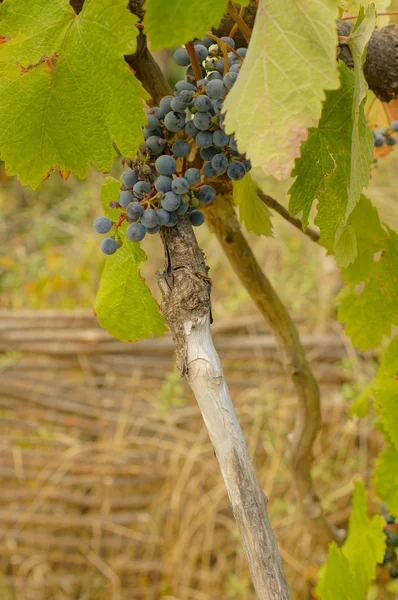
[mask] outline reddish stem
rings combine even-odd
[[[117,223],[114,224],[115,230],[117,230],[127,218],[128,217],[127,213],[122,213],[119,218]]]
[[[209,37],[215,41],[222,47],[223,44],[225,44],[226,48],[230,51],[234,53],[243,63],[244,59],[244,58],[238,54],[238,52],[227,43],[222,40],[218,37],[208,32],[207,31],[206,36]]]
[[[228,7],[228,11],[239,28],[243,35],[247,43],[249,43],[251,38],[251,30],[245,22],[240,14],[235,7],[233,3],[229,0]]]
[[[398,15],[398,11],[389,11],[387,12],[381,12],[377,13],[377,16],[391,16]],[[349,15],[347,16],[342,18],[342,20],[348,20],[357,19],[358,17],[358,15]]]
[[[197,81],[203,78],[201,68],[195,51],[193,42],[192,41],[185,44],[186,51],[187,50],[194,73],[196,81]]]
[[[238,29],[238,24],[235,22],[230,32],[228,37],[232,38],[233,39]],[[242,6],[239,12],[239,14],[243,21],[243,17],[246,7]]]

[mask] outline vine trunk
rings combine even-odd
[[[161,310],[173,335],[179,371],[186,377],[198,403],[219,463],[235,519],[238,525],[258,600],[290,600],[290,595],[277,545],[267,513],[267,500],[261,489],[237,418],[218,356],[213,344],[210,328],[210,284],[203,254],[198,245],[191,226],[187,218],[183,216],[177,225],[162,232],[162,238],[165,249],[166,268],[163,274],[158,274],[159,282],[163,297]]]

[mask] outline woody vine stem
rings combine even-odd
[[[293,484],[303,516],[314,537],[325,547],[331,540],[341,541],[342,536],[328,523],[312,482],[311,471],[313,460],[312,446],[319,432],[321,421],[320,396],[318,387],[307,360],[296,328],[287,311],[259,266],[242,233],[241,229],[230,202],[226,202],[224,208],[228,207],[228,216],[221,214],[222,209],[207,210],[207,220],[210,227],[216,234],[224,251],[243,284],[262,313],[276,340],[280,360],[296,391],[298,402],[298,410],[289,455],[289,461]],[[302,226],[298,219],[287,218],[288,212],[276,201],[259,191],[260,198],[270,206],[270,201],[274,201],[272,208],[301,230]],[[200,75],[200,66],[191,42],[186,45],[194,72]],[[158,66],[147,49],[146,55],[146,78],[152,66],[158,78]],[[154,103],[159,101],[167,84],[163,75],[163,81],[159,88],[159,92],[150,89]],[[315,241],[318,237],[316,231],[310,230],[305,233]],[[225,241],[234,238],[234,245]],[[209,34],[216,42],[220,39]],[[216,204],[219,205],[221,201],[219,197]]]

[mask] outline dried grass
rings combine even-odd
[[[0,496],[0,599],[5,600],[117,600],[255,600],[247,568],[214,453],[193,397],[174,371],[170,338],[131,345],[117,343],[99,329],[87,311],[0,313],[0,421],[1,425],[0,472],[3,487]],[[284,457],[287,436],[293,425],[296,400],[275,356],[275,345],[256,317],[219,323],[214,334],[231,388],[232,396],[261,484],[268,497],[270,514],[295,600],[311,599],[318,567],[325,558],[325,549],[315,547],[298,514]],[[340,332],[304,338],[322,387],[324,425],[316,445],[314,475],[324,505],[335,525],[345,526],[349,512],[353,478],[360,474],[368,483],[371,465],[381,442],[367,421],[347,421],[347,402],[341,395],[342,384],[349,390],[373,373],[372,360],[352,352]]]

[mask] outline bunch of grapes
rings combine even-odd
[[[200,40],[195,40],[193,47],[199,64],[202,78],[196,81],[188,52],[185,48],[178,48],[173,57],[178,65],[187,67],[185,79],[177,82],[174,89],[174,94],[163,97],[158,106],[150,109],[147,115],[147,123],[143,130],[145,142],[131,168],[124,172],[118,201],[112,201],[110,205],[121,210],[120,218],[116,223],[103,216],[95,219],[94,228],[98,233],[105,234],[114,229],[114,236],[102,239],[101,250],[106,254],[113,254],[121,244],[116,231],[125,219],[129,222],[126,232],[127,238],[135,242],[140,241],[148,234],[155,234],[163,227],[172,227],[177,224],[179,215],[187,214],[192,226],[200,226],[204,221],[204,215],[199,206],[213,202],[216,196],[215,184],[219,181],[241,180],[251,168],[251,162],[239,152],[233,135],[227,135],[224,129],[224,117],[221,113],[225,97],[236,81],[246,54],[246,48],[235,49],[233,38],[223,37],[214,44],[212,37],[206,36]]]
[[[394,146],[397,142],[396,136],[391,132],[398,132],[398,119],[391,122],[390,127],[384,127],[380,129],[373,130],[374,144],[375,147],[380,147],[385,144],[389,146]]]
[[[383,567],[390,563],[389,573],[390,577],[394,579],[398,579],[398,565],[397,561],[398,555],[398,533],[395,533],[398,529],[394,529],[393,531],[386,527],[384,530],[386,537],[386,541],[387,547],[385,555],[381,564]],[[384,504],[382,506],[382,512],[386,521],[387,525],[395,525],[395,518],[388,511]]]

